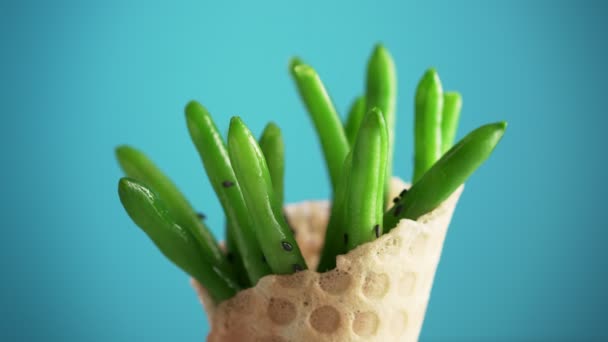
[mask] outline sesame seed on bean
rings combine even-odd
[[[293,250],[293,246],[288,242],[284,241],[281,242],[282,248],[286,251],[291,251]]]

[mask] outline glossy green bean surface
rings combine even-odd
[[[366,112],[366,107],[365,96],[358,96],[353,102],[349,111],[344,127],[346,136],[350,146],[353,146],[362,121],[364,116]]]
[[[378,108],[383,114],[388,137],[388,144],[385,181],[387,182],[385,189],[388,189],[388,184],[392,176],[392,168],[394,137],[396,119],[397,85],[397,78],[395,65],[391,55],[385,47],[378,43],[374,49],[367,66],[366,92],[366,107],[368,111],[374,108]]]
[[[230,158],[239,184],[240,184],[247,207],[255,227],[255,232],[259,243],[273,274],[288,274],[305,269],[306,265],[299,248],[289,227],[283,215],[282,208],[275,194],[264,156],[255,139],[247,127],[237,116],[231,119],[228,137],[228,146]]]
[[[367,112],[360,128],[352,153],[352,164],[346,192],[344,229],[346,230],[346,246],[349,251],[364,243],[371,241],[380,236],[382,232],[382,215],[384,211],[384,202],[380,194],[384,193],[384,181],[387,158],[387,147],[388,141],[386,124],[382,113],[377,107]]]
[[[190,231],[182,227],[173,220],[167,207],[156,194],[142,183],[136,180],[128,178],[121,178],[118,189],[120,199],[129,216],[150,238],[164,255],[176,265],[200,282],[208,291],[212,298],[218,302],[232,297],[239,289],[238,285],[234,282],[231,276],[225,274],[218,268],[213,266],[205,256],[196,240],[192,235]]]
[[[457,130],[462,104],[462,98],[460,94],[456,92],[446,92],[444,95],[444,101],[441,125],[442,129],[442,153],[447,152],[453,145]]]
[[[306,107],[315,127],[319,137],[328,170],[332,186],[334,192],[340,176],[341,167],[347,154],[350,149],[340,118],[320,78],[316,72],[311,66],[304,64],[301,60],[294,58],[290,63],[291,74],[301,98]]]
[[[156,192],[166,205],[171,215],[180,226],[189,230],[198,242],[205,257],[215,266],[220,268],[225,272],[231,273],[231,268],[225,257],[221,251],[215,239],[207,227],[199,218],[196,212],[184,196],[167,176],[143,153],[129,146],[124,145],[116,148],[116,155],[120,165],[127,176],[135,179],[145,184]]]
[[[384,215],[384,226],[387,231],[395,227],[400,219],[405,218],[415,220],[434,209],[450,196],[490,155],[501,139],[507,126],[507,122],[499,122],[482,126],[473,131],[455,145],[413,185],[409,191]]]
[[[344,225],[345,219],[345,205],[346,193],[352,165],[352,150],[345,159],[342,171],[342,176],[339,181],[332,203],[329,220],[326,229],[324,243],[317,271],[322,272],[328,271],[336,267],[336,256],[346,252],[347,235],[345,235]]]
[[[275,123],[269,123],[265,128],[259,140],[259,145],[267,163],[273,186],[274,192],[281,206],[284,204],[284,174],[285,170],[284,161],[284,144],[282,134],[280,129]]]
[[[219,132],[208,111],[198,103],[192,100],[185,109],[188,127],[192,140],[198,151],[211,184],[218,197],[226,215],[228,226],[232,230],[231,235],[234,239],[251,283],[255,285],[260,278],[270,273],[270,269],[267,264],[262,261],[263,257],[262,251],[255,236],[253,224],[242,193],[241,187],[235,175],[227,149]]]
[[[415,136],[414,143],[415,147],[414,168],[413,182],[415,183],[442,155],[442,149],[441,140],[442,132],[441,121],[443,109],[443,92],[440,80],[437,72],[433,69],[429,69],[423,76],[418,85],[415,98]]]

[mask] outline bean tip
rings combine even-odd
[[[230,126],[239,124],[243,124],[243,123],[242,119],[238,116],[232,116],[230,120]]]
[[[243,132],[248,130],[241,118],[238,116],[233,116],[230,120],[228,134],[228,138],[229,144],[231,139],[238,139],[237,136],[241,136],[242,137]]]
[[[194,110],[199,109],[203,106],[198,102],[195,100],[191,100],[186,104],[185,108],[185,112],[188,113]]]
[[[135,149],[129,145],[123,144],[118,146],[115,149],[115,153],[116,157],[119,161],[124,158],[126,157],[126,155],[130,153],[135,151]]]
[[[262,137],[267,136],[279,136],[281,135],[281,131],[278,125],[275,123],[271,121],[265,127],[262,134]]]
[[[455,91],[448,91],[444,92],[444,97],[456,102],[462,102],[462,96],[459,92]]]
[[[377,42],[374,46],[371,59],[373,61],[380,61],[385,63],[387,62],[392,63],[392,56],[391,56],[389,51],[388,50],[382,42]]]
[[[294,56],[290,59],[289,64],[289,70],[292,71],[298,66],[304,64],[304,62],[301,58],[297,56]]]
[[[298,64],[295,64],[291,70],[294,77],[299,78],[313,78],[317,75],[315,70],[309,65],[302,63]]]

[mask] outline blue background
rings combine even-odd
[[[470,179],[450,229],[421,340],[579,340],[608,338],[606,327],[608,296],[605,208],[605,157],[607,53],[607,2],[597,1],[390,1],[225,2],[75,1],[0,1],[0,158],[1,164],[0,341],[202,341],[208,331],[207,321],[184,274],[168,263],[122,211],[115,190],[120,173],[112,152],[115,145],[127,142],[144,150],[175,180],[196,207],[206,212],[218,237],[224,228],[220,209],[187,133],[182,109],[189,99],[198,99],[210,109],[224,131],[230,116],[239,114],[257,135],[269,119],[282,126],[287,146],[287,201],[327,197],[329,186],[314,132],[289,79],[286,62],[297,53],[318,69],[342,114],[363,87],[365,62],[375,42],[383,41],[395,57],[399,75],[399,94],[395,173],[408,179],[412,168],[412,99],[417,80],[428,66],[437,66],[446,89],[460,90],[465,98],[459,136],[484,123],[504,119],[510,122],[507,134],[491,159]]]

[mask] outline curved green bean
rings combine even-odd
[[[385,185],[384,181],[387,158],[387,145],[388,140],[385,120],[381,112],[377,107],[367,112],[361,126],[352,153],[352,164],[346,192],[344,225],[347,236],[346,246],[349,251],[364,243],[371,241],[382,234],[382,216],[384,207],[383,194]]]
[[[212,298],[217,302],[225,300],[233,296],[239,289],[238,285],[232,281],[232,277],[225,274],[218,268],[213,266],[204,255],[198,243],[189,230],[185,229],[175,222],[171,216],[170,211],[156,194],[142,183],[134,179],[122,178],[119,182],[118,190],[120,199],[129,216],[150,238],[164,255],[176,265],[200,282],[208,291]]]
[[[346,252],[346,245],[348,237],[345,233],[344,229],[345,211],[344,207],[348,182],[352,165],[352,151],[346,157],[342,170],[342,176],[339,181],[335,192],[331,209],[329,221],[326,229],[324,243],[319,263],[317,269],[318,272],[324,272],[336,268],[336,256]]]
[[[294,58],[290,65],[292,75],[299,93],[316,128],[322,147],[332,186],[335,191],[340,175],[341,167],[350,149],[340,118],[323,84],[315,70],[311,66],[304,64],[300,59]]]
[[[129,146],[124,145],[116,148],[116,156],[121,167],[127,176],[138,180],[145,184],[156,192],[166,205],[171,215],[180,226],[189,230],[198,242],[205,257],[215,266],[221,268],[224,272],[232,273],[231,268],[224,255],[221,251],[214,237],[204,223],[199,218],[197,213],[171,180],[143,153]]]
[[[274,192],[281,206],[283,206],[284,200],[284,172],[285,168],[284,163],[284,144],[282,134],[280,128],[275,124],[271,122],[265,128],[259,140],[259,145],[265,157],[273,186]]]
[[[256,229],[255,234],[272,272],[276,274],[288,274],[305,269],[306,265],[299,248],[289,227],[283,215],[282,209],[275,194],[264,156],[251,132],[238,117],[232,117],[228,135],[228,148],[231,162],[242,190],[246,205]]]
[[[250,280],[253,285],[262,277],[270,273],[270,268],[262,261],[263,257],[262,251],[256,240],[253,226],[243,197],[242,190],[231,164],[229,155],[223,140],[208,111],[201,105],[195,101],[191,101],[185,109],[188,128],[193,142],[200,156],[211,184],[218,197],[227,217],[228,226],[237,245]]]
[[[452,194],[490,155],[501,139],[507,126],[507,122],[499,122],[482,126],[471,132],[454,146],[434,165],[421,178],[384,216],[384,226],[387,231],[395,227],[400,220],[404,218],[415,220],[434,209]]]
[[[443,92],[440,80],[435,69],[429,69],[423,76],[419,83],[415,97],[415,150],[413,183],[417,182],[422,176],[442,155],[442,148],[441,141],[442,127],[441,122],[443,107]]]
[[[346,136],[350,146],[353,146],[360,126],[364,116],[366,112],[365,96],[358,96],[353,102],[350,108],[348,116],[344,126]]]
[[[388,144],[385,183],[386,181],[385,189],[388,189],[389,183],[392,176],[393,148],[395,131],[397,92],[397,83],[396,68],[391,55],[381,44],[377,44],[374,49],[367,66],[366,95],[366,112],[376,107],[382,112],[386,126],[388,138]]]
[[[444,101],[442,118],[441,122],[442,130],[442,153],[447,152],[453,145],[457,130],[462,104],[462,96],[457,92],[446,92],[444,95]]]

